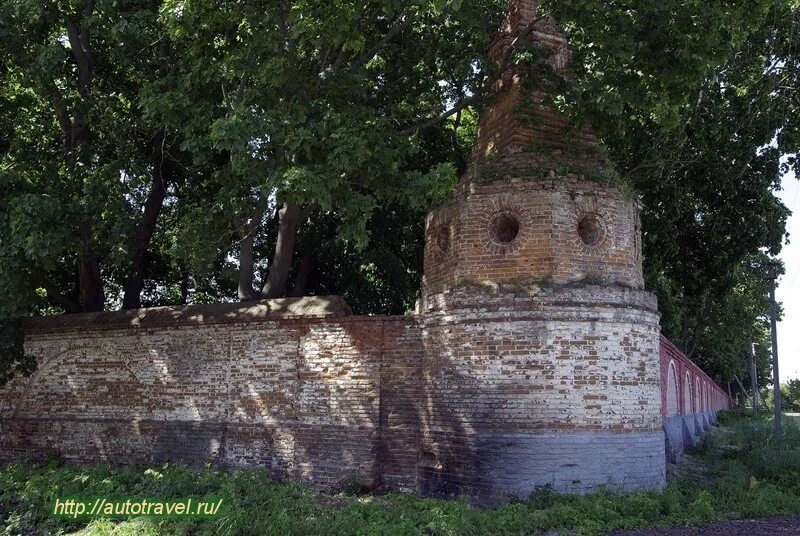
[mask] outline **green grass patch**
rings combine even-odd
[[[230,472],[169,466],[149,468],[68,468],[58,464],[15,463],[0,469],[0,535],[25,534],[80,534],[89,536],[158,535],[300,535],[331,534],[354,535],[521,535],[553,530],[568,534],[600,535],[617,529],[694,524],[717,520],[800,513],[800,427],[795,419],[787,419],[783,436],[776,437],[766,416],[754,418],[732,413],[720,416],[721,428],[709,435],[695,453],[708,469],[671,484],[661,493],[622,493],[602,492],[586,496],[564,496],[545,490],[494,509],[475,508],[464,502],[423,499],[401,494],[371,496],[352,493],[326,494],[301,486],[272,481],[266,471],[253,470]],[[212,519],[184,519],[132,518],[120,520],[73,520],[51,516],[50,509],[55,497],[98,497],[119,498],[161,498],[168,499],[216,497],[225,498],[220,516]]]

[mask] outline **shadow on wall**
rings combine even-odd
[[[72,462],[86,462],[83,457],[88,454],[93,460],[107,462],[116,457],[121,463],[136,462],[136,452],[146,447],[142,431],[143,419],[153,410],[153,400],[123,360],[105,347],[96,345],[81,345],[74,347],[65,342],[56,345],[49,357],[40,360],[37,372],[30,378],[19,378],[4,388],[0,415],[5,424],[0,439],[0,452],[4,458],[31,456],[35,459],[56,456]]]
[[[560,492],[581,493],[595,491],[602,486],[627,490],[660,488],[664,482],[664,442],[659,413],[657,339],[648,324],[620,320],[620,316],[581,306],[577,311],[563,306],[561,290],[557,292],[557,304],[551,309],[542,304],[542,296],[481,295],[486,311],[475,315],[469,307],[476,297],[465,290],[462,297],[449,297],[464,305],[426,316],[422,326],[426,358],[423,368],[424,399],[418,491],[422,495],[444,498],[468,497],[481,504],[497,504],[513,496],[525,499],[538,488],[550,487]]]
[[[40,459],[56,455],[69,463],[148,464],[166,461],[196,466],[209,462],[225,467],[269,467],[277,477],[289,477],[325,487],[339,486],[355,475],[368,486],[381,485],[381,391],[384,355],[384,330],[389,323],[398,343],[412,350],[420,348],[414,319],[380,319],[291,317],[232,324],[206,321],[168,327],[116,327],[113,321],[94,331],[68,329],[29,332],[26,350],[39,357],[40,368],[34,377],[15,381],[0,393],[0,454],[4,461],[21,455]],[[402,419],[393,421],[409,439],[416,436],[414,404],[403,405]],[[409,351],[407,368],[413,372],[419,352]],[[416,469],[396,469],[398,481]],[[396,389],[411,400],[414,394],[401,386]]]
[[[197,466],[210,462],[221,467],[268,467],[277,478],[290,478],[333,489],[356,477],[367,487],[409,491],[437,497],[469,497],[481,503],[496,503],[512,495],[524,498],[537,487],[549,485],[560,491],[585,492],[607,483],[626,489],[652,488],[663,484],[664,439],[658,417],[658,371],[649,323],[597,321],[594,312],[565,311],[565,320],[533,318],[538,310],[523,299],[514,310],[448,322],[448,315],[416,317],[287,316],[262,318],[234,312],[235,321],[199,320],[196,312],[171,325],[149,323],[131,327],[112,315],[88,330],[85,318],[76,318],[78,330],[61,318],[48,330],[41,324],[27,332],[26,350],[39,358],[40,367],[34,378],[18,378],[0,392],[0,458],[58,456],[73,464],[103,463],[144,465],[168,461]],[[719,393],[703,398],[681,360],[665,361],[662,343],[662,369],[671,374],[669,411],[690,411],[665,419],[668,453],[695,441],[714,419],[713,410],[696,411],[692,406],[720,400]],[[507,304],[509,296],[497,294],[494,299]],[[686,394],[689,386],[696,389],[696,400]],[[609,403],[618,411],[609,420]],[[630,330],[620,337],[619,324]]]

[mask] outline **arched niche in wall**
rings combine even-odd
[[[686,371],[684,383],[683,394],[683,414],[692,414],[693,412],[692,387],[691,380],[691,373],[688,371]]]
[[[695,378],[694,401],[694,412],[697,413],[702,412],[702,400],[701,381],[699,377]]]
[[[41,414],[41,408],[47,408],[48,416],[58,418],[75,418],[123,420],[148,417],[153,405],[150,395],[150,388],[143,384],[135,372],[135,365],[109,348],[89,345],[69,348],[40,359],[39,367],[32,377],[20,380],[24,382],[25,388],[17,399],[13,413],[16,418],[35,418]]]
[[[666,411],[667,417],[671,417],[679,414],[679,406],[678,385],[676,368],[674,361],[670,361],[669,366],[667,382]]]

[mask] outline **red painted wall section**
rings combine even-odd
[[[666,418],[681,414],[689,414],[732,409],[732,402],[728,394],[672,343],[665,337],[661,335],[660,346],[662,416]],[[677,382],[670,380],[670,375],[677,373]],[[696,387],[699,382],[700,388]]]

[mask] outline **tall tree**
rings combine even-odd
[[[43,289],[47,300],[67,312],[98,311],[120,299],[106,294],[106,289],[120,287],[124,307],[139,307],[151,240],[181,157],[175,133],[152,121],[140,106],[139,94],[156,81],[169,77],[172,60],[168,42],[159,39],[158,12],[160,1],[115,2],[78,0],[51,3],[5,2],[0,7],[3,76],[0,85],[0,100],[6,104],[6,150],[0,162],[3,201],[1,224],[6,232],[0,259],[2,285],[8,287],[14,298],[3,304],[4,314],[28,312],[38,289]]]
[[[229,245],[239,264],[239,298],[276,297],[291,292],[287,285],[294,267],[297,236],[312,214],[337,215],[337,236],[364,246],[369,234],[366,225],[374,213],[389,203],[401,202],[413,206],[428,206],[431,195],[438,194],[453,176],[452,166],[444,163],[425,169],[408,165],[420,155],[420,142],[411,134],[440,123],[463,106],[462,102],[481,87],[489,66],[483,61],[488,38],[502,17],[505,2],[493,0],[474,2],[431,1],[387,2],[302,2],[211,4],[196,2],[166,5],[165,23],[182,59],[183,82],[152,95],[151,108],[161,111],[165,122],[185,132],[186,146],[201,162],[226,162],[207,178],[201,190],[212,194],[195,197],[183,234],[193,253],[202,249],[191,238]],[[266,258],[258,258],[256,245],[267,230],[274,232]],[[201,261],[210,262],[219,251],[212,248]],[[263,276],[256,272],[257,266],[266,266]],[[194,215],[205,214],[202,223]]]

